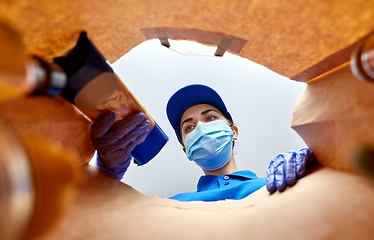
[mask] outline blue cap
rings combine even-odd
[[[233,123],[233,120],[225,105],[223,101],[217,92],[211,88],[205,85],[197,84],[193,84],[184,87],[179,90],[172,95],[167,104],[166,110],[169,121],[175,132],[179,141],[181,142],[181,138],[178,132],[180,119],[184,112],[190,107],[196,104],[200,104],[204,103],[212,105],[220,109]]]

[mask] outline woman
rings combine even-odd
[[[219,94],[210,87],[199,84],[193,84],[180,89],[170,98],[167,104],[167,116],[188,159],[195,162],[203,171],[205,175],[200,178],[197,188],[197,192],[178,194],[170,198],[181,201],[213,201],[229,199],[242,199],[267,184],[268,192],[283,191],[289,185],[295,184],[296,179],[304,175],[305,167],[311,165],[316,162],[313,153],[307,148],[281,153],[270,163],[266,178],[258,178],[255,173],[248,170],[238,171],[232,151],[235,141],[238,137],[238,129]],[[116,117],[112,115],[106,115],[96,121],[92,130],[92,140],[98,152],[98,166],[116,179],[121,179],[131,160],[130,151],[146,137],[148,124],[144,119],[144,114],[135,114],[110,127]]]

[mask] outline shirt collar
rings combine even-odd
[[[200,177],[197,187],[197,190],[198,192],[207,190],[209,187],[210,186],[217,181],[218,181],[218,176],[210,175],[204,175]],[[258,178],[256,174],[251,171],[247,170],[241,170],[243,171],[239,171],[229,174],[226,175],[229,176],[233,176],[241,178],[244,180],[258,179],[256,178]]]
[[[218,176],[210,175],[204,175],[200,177],[197,187],[197,190],[198,192],[207,190],[209,187],[210,186],[216,182],[218,178]]]
[[[239,171],[229,174],[226,175],[231,176],[235,176],[251,179],[256,179],[258,178],[256,174],[251,171],[247,170],[241,170],[243,171]]]

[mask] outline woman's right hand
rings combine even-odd
[[[97,152],[97,161],[96,165],[102,170],[106,172],[111,177],[119,180],[123,177],[132,159],[131,152],[134,148],[145,140],[149,132],[150,121],[145,119],[144,113],[140,113],[134,114],[114,123],[117,118],[117,114],[111,111],[110,113],[100,116],[92,126],[91,133],[91,140]]]

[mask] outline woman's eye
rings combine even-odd
[[[187,126],[185,129],[186,134],[187,133],[193,130],[194,127],[191,125]]]
[[[207,121],[211,121],[216,119],[216,117],[214,116],[208,116],[207,119]]]

